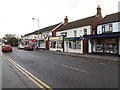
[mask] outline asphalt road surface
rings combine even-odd
[[[82,58],[69,56],[56,54],[49,51],[40,50],[38,51],[29,51],[19,50],[16,48],[14,48],[13,52],[7,52],[2,54],[2,58],[4,58],[4,62],[6,62],[2,64],[4,65],[8,62],[12,64],[13,61],[14,65],[16,63],[26,70],[31,74],[38,79],[42,81],[41,83],[45,84],[47,88],[47,86],[48,86],[52,88],[118,88],[118,65],[117,63],[105,62],[106,61],[89,60],[91,59],[87,60],[86,58]],[[25,88],[29,88],[29,85],[26,85],[26,82],[22,81],[24,80],[23,78],[20,82],[20,83],[17,87]],[[41,87],[38,85],[33,81],[29,78],[30,74],[27,78],[27,76],[24,77],[37,86],[34,87],[34,84],[33,87],[33,88],[37,88]],[[2,84],[5,88],[6,82],[6,75],[3,76],[3,79]],[[21,80],[25,74],[21,76],[19,75],[15,77],[20,78]],[[11,80],[15,80],[15,78],[10,74],[8,78],[14,78]],[[16,89],[16,85],[15,84],[11,82],[12,87],[15,87]],[[2,67],[5,68],[10,68],[7,66]],[[19,74],[20,73],[19,71],[21,70],[18,70]],[[17,71],[16,69],[15,73]],[[3,70],[4,73],[4,69]],[[14,72],[14,69],[13,70]],[[16,83],[17,85],[17,82]]]

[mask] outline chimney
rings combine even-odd
[[[102,17],[100,5],[98,5],[97,10],[97,15]]]
[[[67,24],[68,23],[68,19],[66,15],[64,19],[64,24]]]

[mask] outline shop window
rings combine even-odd
[[[55,48],[56,42],[53,42],[53,48]]]
[[[57,43],[56,41],[57,48],[62,48],[62,41],[58,41]]]
[[[117,54],[118,52],[118,45],[117,47],[118,44],[116,39],[103,39],[105,40],[100,40],[96,42],[96,52],[107,53]]]
[[[81,49],[81,42],[79,41],[69,41],[69,48],[74,49]]]
[[[51,41],[50,43],[50,47],[53,48],[55,48],[56,42],[55,41]]]
[[[76,41],[73,41],[73,49],[76,49]]]
[[[76,49],[81,49],[81,41],[76,41]]]

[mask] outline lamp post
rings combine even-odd
[[[38,22],[38,40],[37,47],[39,47],[39,19],[33,18],[31,19],[33,20],[37,20]]]

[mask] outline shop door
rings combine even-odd
[[[83,53],[88,53],[88,40],[83,40]]]

